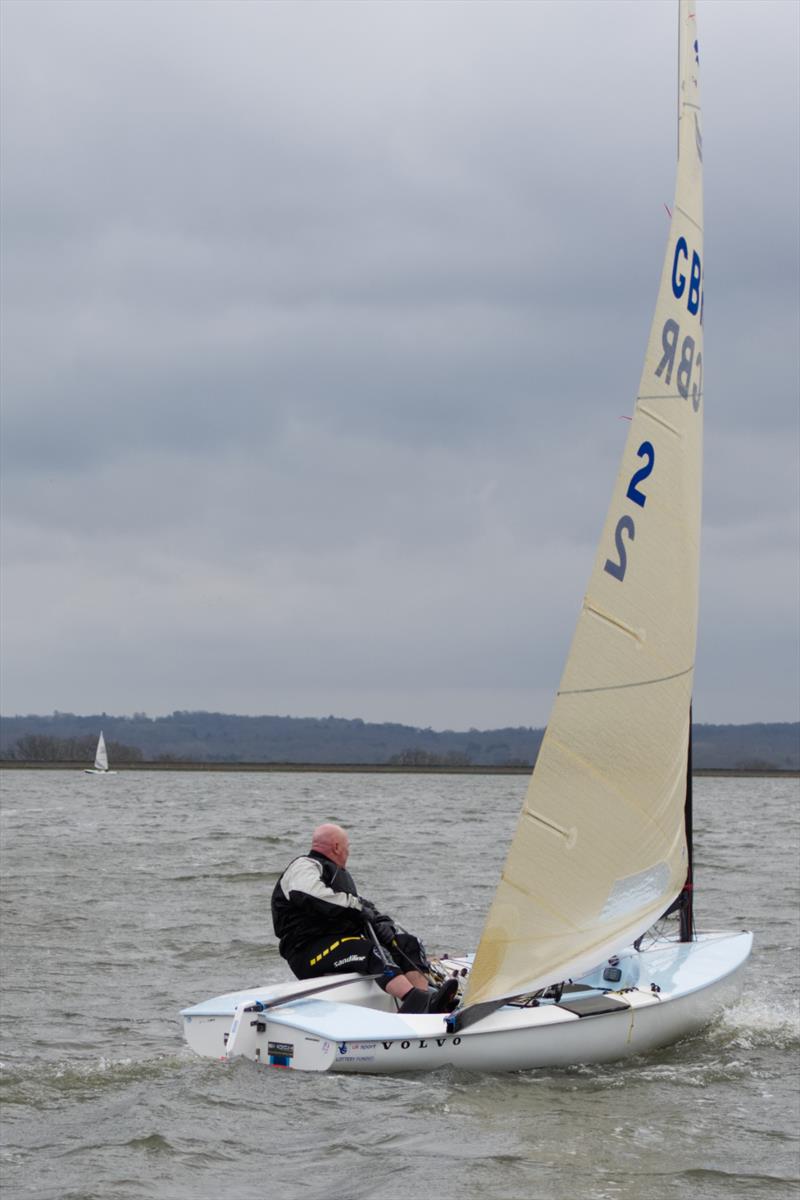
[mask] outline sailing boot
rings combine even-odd
[[[428,1011],[429,997],[428,992],[418,988],[411,988],[405,995],[402,1000],[398,1012],[401,1013],[423,1013]]]
[[[457,1006],[458,981],[454,978],[449,978],[437,989],[428,990],[428,1011],[438,1013],[448,1013],[453,1011]]]

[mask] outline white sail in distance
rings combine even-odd
[[[108,762],[106,746],[103,734],[101,730],[99,737],[96,750],[94,766],[95,770],[100,771],[108,771]]]
[[[635,409],[600,544],[559,689],[516,830],[478,948],[465,999],[466,1005],[527,992],[586,972],[640,935],[678,896],[688,873],[684,810],[690,713],[697,626],[699,546],[701,517],[703,250],[702,146],[695,5],[679,0],[679,98],[677,183],[665,259]]]

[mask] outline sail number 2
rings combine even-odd
[[[682,333],[679,322],[670,316],[663,325],[661,337],[661,356],[654,373],[668,386],[677,386],[678,394],[685,400],[689,400],[695,413],[699,410],[702,392],[702,353],[692,333]],[[695,318],[703,326],[703,284],[702,261],[696,249],[691,249],[685,237],[679,235],[675,244],[670,281],[672,293],[680,308],[685,308],[689,318]],[[617,580],[624,580],[627,567],[627,543],[635,540],[635,521],[629,513],[619,517],[614,534],[616,557],[605,559],[604,570]],[[638,507],[644,508],[647,498],[640,486],[652,473],[655,461],[655,451],[651,441],[643,441],[637,451],[637,456],[645,462],[632,476],[625,497]],[[679,313],[682,323],[685,317]]]
[[[627,566],[627,552],[624,534],[632,542],[635,538],[635,524],[631,515],[625,514],[618,520],[614,535],[617,560],[607,559],[604,566],[605,571],[620,581],[624,579]],[[640,507],[644,508],[648,496],[638,487],[652,472],[655,461],[655,451],[651,441],[643,441],[637,452],[637,456],[645,460],[645,464],[635,472],[631,478],[626,494],[627,498]]]

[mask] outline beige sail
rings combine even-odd
[[[103,733],[101,730],[96,749],[94,768],[97,771],[108,771],[108,762],[107,751]]]
[[[677,185],[664,266],[636,404],[618,478],[562,680],[506,863],[485,925],[470,978],[466,1004],[520,993],[581,974],[630,942],[655,920],[680,892],[687,873],[684,812],[688,736],[697,622],[702,440],[702,156],[695,5],[679,0],[680,41]]]

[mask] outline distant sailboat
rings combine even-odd
[[[116,774],[117,772],[109,769],[107,752],[103,732],[101,731],[99,737],[95,754],[94,767],[85,769],[85,773],[92,774]]]
[[[679,144],[676,192],[660,286],[638,394],[612,500],[565,669],[521,814],[476,953],[436,963],[440,979],[455,974],[462,987],[459,1009],[452,1015],[399,1013],[394,1002],[371,978],[356,975],[265,985],[212,998],[183,1011],[185,1038],[201,1056],[243,1056],[276,1066],[315,1071],[385,1072],[453,1068],[496,1071],[610,1061],[654,1050],[698,1030],[738,994],[753,938],[746,930],[695,932],[692,916],[691,704],[697,623],[703,404],[702,300],[703,192],[697,33],[694,4],[680,0]]]

